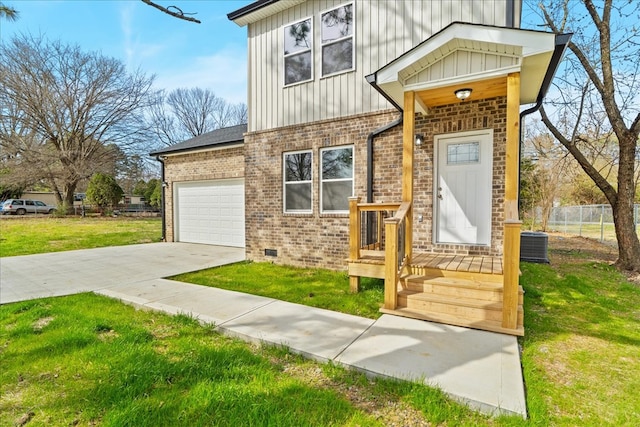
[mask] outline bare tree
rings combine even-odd
[[[522,208],[528,210],[540,209],[541,230],[547,230],[548,221],[554,204],[561,196],[568,182],[569,171],[571,170],[570,158],[567,157],[567,151],[547,132],[543,132],[535,125],[527,127],[528,136],[524,142],[521,189],[522,193],[521,198],[524,202]],[[532,228],[536,217],[533,213],[532,218]],[[525,210],[523,217],[527,216]]]
[[[142,114],[152,100],[150,96],[153,77],[148,77],[139,72],[128,74],[120,60],[104,57],[97,53],[83,53],[78,46],[46,41],[43,37],[19,36],[0,46],[0,146],[7,161],[4,166],[15,172],[28,171],[32,180],[44,179],[56,193],[60,204],[72,205],[75,189],[80,181],[89,177],[106,164],[114,162],[115,151],[106,146],[113,143],[126,153],[147,139],[145,124]]]
[[[247,123],[248,119],[248,109],[246,103],[238,103],[233,108],[231,122],[237,124],[243,124]]]
[[[591,0],[546,0],[538,5],[539,18],[555,33],[574,32],[566,59],[565,72],[556,79],[557,95],[540,110],[543,121],[553,135],[577,161],[585,172],[603,193],[612,207],[619,252],[616,264],[620,269],[640,272],[640,243],[635,228],[633,206],[637,181],[638,157],[638,144],[640,132],[640,107],[637,96],[640,85],[640,56],[637,49],[640,44],[640,30],[637,19],[640,13],[640,2],[607,0],[595,2]],[[586,153],[611,148],[615,148],[616,179],[614,183],[610,183],[600,169],[592,163]]]
[[[193,88],[189,89],[181,88],[173,91],[166,95],[161,93],[157,101],[151,108],[149,115],[152,129],[161,145],[169,146],[182,141],[217,129],[239,124],[246,123],[247,117],[247,108],[245,104],[234,105],[217,96],[211,91],[207,89]]]

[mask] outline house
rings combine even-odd
[[[518,335],[522,335],[522,290],[518,284],[520,224],[518,217],[519,147],[521,117],[535,110],[536,106],[521,112],[521,106],[541,102],[570,37],[520,29],[521,0],[404,1],[330,0],[257,0],[227,15],[235,23],[248,29],[248,125],[242,144],[195,146],[193,151],[163,151],[167,188],[168,240],[184,240],[188,232],[180,227],[184,212],[211,209],[204,187],[224,184],[244,186],[244,235],[239,231],[248,259],[311,267],[347,269],[352,290],[358,291],[360,277],[377,277],[386,280],[383,312]],[[190,236],[211,233],[207,220],[191,230]],[[203,191],[190,202],[186,189],[192,186]]]

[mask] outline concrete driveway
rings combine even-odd
[[[237,248],[185,243],[152,243],[146,244],[101,248],[0,258],[0,304],[46,297],[67,295],[83,292],[95,291],[121,285],[132,284],[202,269],[241,261],[245,259],[245,252],[243,248]]]

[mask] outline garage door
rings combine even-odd
[[[174,194],[174,212],[176,241],[185,242],[240,247],[245,247],[244,198],[244,180],[228,180],[176,183]]]

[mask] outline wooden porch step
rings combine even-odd
[[[425,313],[441,313],[456,316],[471,321],[485,320],[502,321],[502,302],[482,300],[465,297],[452,297],[439,295],[435,294],[403,290],[398,293],[397,307],[407,308]],[[519,306],[518,313],[518,324],[523,324],[523,313],[522,306]]]
[[[521,323],[515,329],[503,328],[500,321],[480,320],[468,320],[442,313],[424,313],[406,308],[399,308],[392,310],[381,308],[380,310],[382,313],[412,318],[421,320],[430,321],[465,327],[506,334],[518,336],[524,336],[524,329]]]
[[[444,276],[437,276],[407,275],[401,277],[402,289],[417,292],[421,292],[459,298],[468,298],[498,302],[501,302],[503,298],[503,283],[491,282]],[[519,304],[523,304],[523,299],[524,291],[520,286],[519,293]]]

